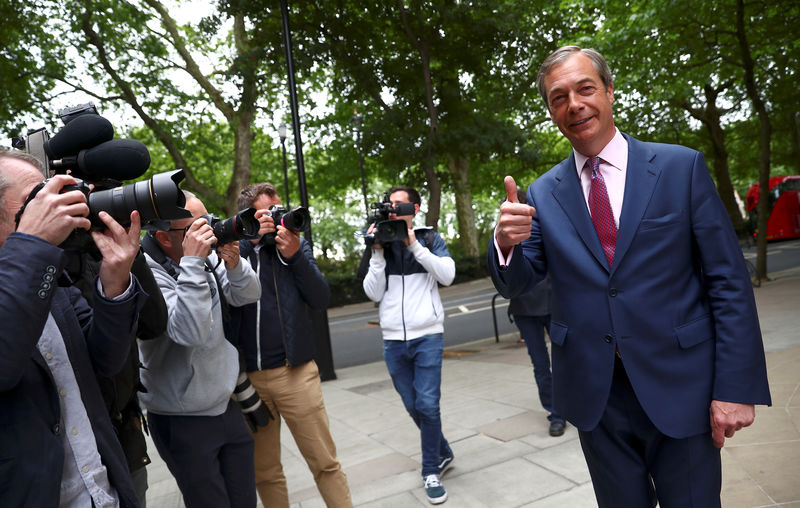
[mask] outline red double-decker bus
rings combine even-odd
[[[794,238],[800,238],[800,175],[782,176],[771,177],[769,181],[769,207],[770,213],[767,226],[767,241]],[[755,183],[749,188],[746,198],[746,207],[753,230],[757,232],[757,214],[756,209],[759,199],[759,184]]]

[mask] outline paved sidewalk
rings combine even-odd
[[[442,399],[443,430],[455,453],[454,466],[442,480],[450,496],[444,506],[465,507],[589,508],[597,506],[575,429],[570,425],[562,438],[549,437],[546,414],[540,407],[528,355],[517,334],[507,334],[496,345],[493,337],[447,349],[443,366]],[[800,508],[800,268],[771,274],[773,280],[755,289],[766,350],[773,407],[758,407],[755,424],[727,441],[723,453],[723,508],[787,507]],[[421,485],[419,435],[394,389],[383,362],[336,370],[338,379],[322,385],[337,451],[349,479],[354,504],[359,507],[429,507]],[[282,456],[293,508],[313,508],[325,506],[287,427],[282,428]],[[152,444],[148,445],[154,462],[149,468],[148,507],[153,508],[184,506],[174,482]],[[331,313],[346,313],[348,309],[332,309]],[[492,334],[492,323],[487,323],[487,336]],[[473,284],[491,284],[485,279]],[[458,287],[445,289],[457,293]]]

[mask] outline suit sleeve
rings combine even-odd
[[[133,276],[133,291],[123,300],[110,300],[97,293],[94,297],[93,307],[90,309],[87,302],[81,297],[78,290],[71,288],[73,298],[72,305],[84,330],[89,354],[94,370],[98,375],[108,377],[116,375],[122,368],[131,349],[131,344],[135,341],[140,310],[144,304],[147,297],[137,279]]]
[[[766,374],[766,363],[758,317],[752,288],[739,244],[727,214],[718,196],[702,154],[697,153],[693,162],[691,188],[691,215],[693,236],[701,264],[702,274],[715,325],[716,345],[712,399],[723,401],[756,404],[771,404]]]
[[[0,329],[0,392],[10,390],[18,384],[40,337],[47,319],[58,278],[63,268],[64,259],[62,250],[36,237],[19,233],[12,233],[0,249],[0,301],[0,321],[3,325]],[[44,283],[49,284],[45,290]]]

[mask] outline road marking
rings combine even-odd
[[[464,305],[459,305],[458,308],[463,313],[469,313],[469,308]]]
[[[454,317],[463,316],[492,309],[491,304],[486,306],[480,307],[473,309],[462,309],[463,306],[453,307],[446,309],[446,311],[458,308],[457,309],[461,312],[446,313],[446,317]],[[495,309],[508,306],[509,302],[507,301],[495,304]]]

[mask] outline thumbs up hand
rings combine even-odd
[[[495,236],[495,240],[502,253],[506,256],[512,247],[527,239],[530,235],[532,219],[536,212],[535,208],[519,202],[517,198],[517,186],[512,176],[505,176],[504,183],[507,194],[507,200],[500,207],[500,216],[496,230]]]

